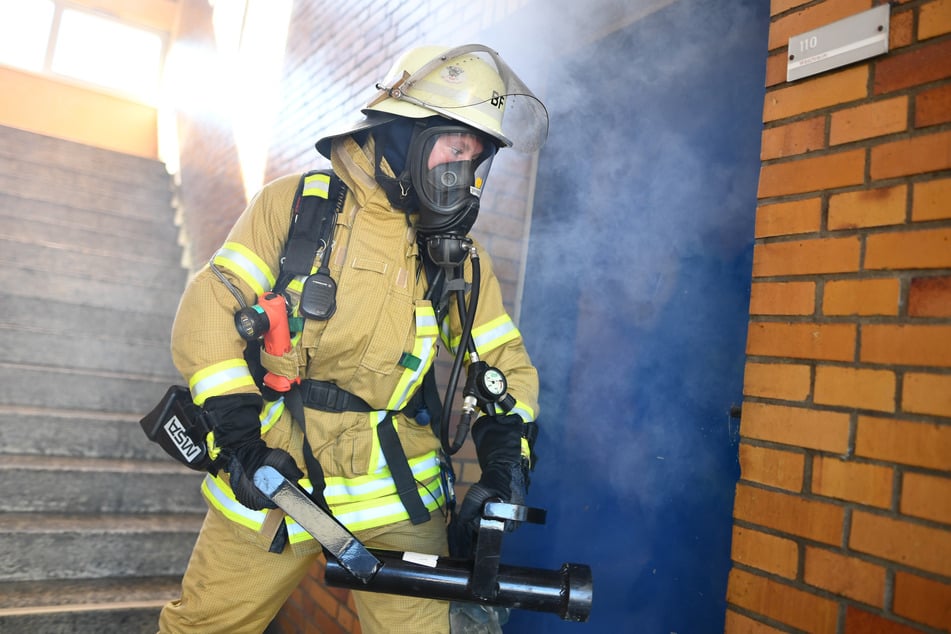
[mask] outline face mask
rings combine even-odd
[[[483,188],[496,148],[488,138],[467,127],[456,125],[441,125],[417,131],[410,144],[408,156],[410,174],[419,205],[419,217],[416,229],[424,234],[445,233],[464,235],[470,230],[475,221]]]

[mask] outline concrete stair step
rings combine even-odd
[[[35,331],[68,338],[82,333],[99,334],[118,339],[135,340],[168,346],[172,324],[177,303],[161,311],[143,312],[131,306],[116,306],[98,307],[85,304],[78,309],[72,293],[62,298],[37,294],[32,297],[18,296],[16,300],[6,302],[0,318],[0,323],[9,328]]]
[[[21,513],[29,512],[75,514],[125,513],[201,513],[206,509],[199,488],[204,474],[187,468],[170,458],[166,461],[145,461],[93,458],[5,455],[0,463],[0,512]]]
[[[0,173],[0,191],[4,191],[7,195],[58,204],[64,202],[73,207],[106,212],[113,215],[119,215],[149,220],[159,217],[166,217],[171,213],[172,203],[172,192],[159,196],[134,195],[130,193],[113,191],[108,188],[96,188],[91,185],[89,189],[70,189],[66,195],[62,186],[52,177],[45,179],[25,179],[9,173]]]
[[[150,237],[157,240],[166,240],[172,243],[177,241],[178,229],[174,224],[174,212],[170,208],[150,217],[132,217],[105,210],[91,210],[73,206],[69,200],[52,202],[19,197],[0,190],[0,227],[20,223],[25,219],[38,219],[56,226],[65,226],[88,229],[112,236],[124,236],[137,238]]]
[[[156,268],[167,268],[169,263],[176,263],[181,251],[174,239],[146,234],[134,237],[125,235],[111,235],[95,228],[79,227],[68,224],[61,224],[45,219],[34,219],[30,222],[4,222],[0,227],[0,239],[10,243],[23,245],[20,257],[27,257],[34,263],[47,262],[47,267],[65,268],[68,263],[58,261],[60,253],[75,258],[82,255],[111,257],[131,263],[147,263]],[[84,269],[95,270],[95,262],[79,264]],[[15,261],[11,255],[5,255],[6,259]],[[167,224],[173,224],[170,217]],[[4,252],[10,247],[5,245]]]
[[[95,370],[166,376],[173,380],[177,378],[178,374],[172,362],[169,341],[137,341],[133,339],[112,337],[109,332],[90,332],[78,331],[67,339],[56,339],[58,333],[36,327],[0,324],[0,347],[4,348],[4,359],[10,363],[29,364],[36,360],[36,347],[44,341],[56,340],[55,353],[44,357],[44,364],[59,368],[80,368],[86,370]]]
[[[0,154],[24,161],[67,168],[83,173],[96,174],[105,177],[113,178],[120,177],[128,182],[155,182],[170,178],[163,163],[157,160],[123,153],[6,126],[0,126]]]
[[[174,462],[157,444],[148,440],[138,423],[142,415],[116,414],[93,411],[0,406],[0,455],[9,454],[41,456],[47,459],[55,457],[76,457],[148,460]]]
[[[77,192],[91,192],[97,190],[108,190],[122,197],[143,202],[158,199],[168,205],[172,194],[172,177],[166,173],[163,178],[158,173],[146,175],[141,172],[136,161],[130,162],[126,155],[113,155],[110,161],[107,156],[102,162],[112,165],[99,165],[97,171],[79,170],[76,165],[61,165],[55,162],[31,159],[23,156],[11,156],[7,153],[0,152],[0,172],[23,181],[42,183],[57,184],[58,191],[67,199]]]
[[[160,249],[152,248],[146,243],[139,252],[129,249],[124,252],[117,249],[118,245],[86,246],[74,242],[48,241],[42,244],[5,236],[0,229],[0,266],[16,270],[24,269],[45,272],[55,276],[65,271],[80,273],[88,279],[162,289],[172,289],[179,293],[184,289],[188,271],[175,263],[179,250],[164,246]],[[160,250],[170,251],[165,258],[156,257]],[[114,242],[124,238],[113,238]]]
[[[177,307],[181,294],[181,289],[154,288],[111,280],[91,279],[80,271],[62,271],[55,273],[20,267],[2,266],[0,270],[0,287],[9,289],[8,297],[30,297],[40,299],[54,299],[83,307],[89,306],[122,310],[132,309],[138,312],[147,313],[173,314]]]
[[[180,591],[180,575],[163,577],[115,578],[80,580],[55,580],[31,582],[0,583],[0,631],[9,634],[71,634],[93,632],[100,634],[154,634],[157,629],[158,615],[165,602],[178,598]]]
[[[126,374],[0,362],[0,406],[5,406],[72,409],[118,413],[141,416],[150,411],[164,394],[170,383],[169,377]]]
[[[0,513],[0,570],[4,570],[3,579],[8,582],[39,581],[50,579],[96,579],[122,577],[133,578],[181,575],[184,571],[203,519],[203,514],[123,515],[63,515],[28,513]]]

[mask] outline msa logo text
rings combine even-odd
[[[190,463],[202,454],[202,449],[187,435],[186,430],[175,415],[165,423],[164,427],[169,437],[178,450],[189,463]]]

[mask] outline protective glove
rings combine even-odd
[[[480,417],[472,427],[472,436],[482,472],[479,481],[471,486],[465,496],[458,512],[449,525],[449,543],[453,556],[468,557],[472,555],[483,507],[486,501],[492,498],[498,498],[505,502],[523,505],[529,483],[529,461],[522,456],[522,442],[525,426],[520,416],[514,415]]]
[[[215,444],[222,450],[218,460],[229,473],[231,487],[239,503],[253,510],[276,508],[275,504],[254,485],[253,478],[255,471],[262,466],[270,466],[274,468],[295,485],[304,475],[293,459],[286,451],[269,447],[260,436],[260,413],[263,402],[258,394],[237,394],[210,398],[203,405],[214,431]]]

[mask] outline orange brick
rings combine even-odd
[[[833,551],[811,547],[806,547],[804,570],[804,581],[810,585],[878,607],[883,607],[886,571],[883,567],[865,562]]]
[[[885,461],[933,469],[947,470],[951,462],[951,426],[945,426],[901,420],[859,416],[855,442],[855,455]]]
[[[835,632],[838,612],[838,606],[836,602],[782,583],[741,570],[733,569],[728,576],[727,601],[748,611],[763,615],[771,619],[805,631],[817,634],[831,634]]]
[[[908,187],[904,185],[890,187],[883,187],[831,195],[829,202],[828,225],[829,230],[838,230],[898,224],[905,222],[908,194]]]
[[[792,579],[796,578],[798,567],[798,546],[795,541],[761,532],[756,530],[734,526],[732,541],[732,559],[739,563],[768,572]]]
[[[864,267],[868,269],[906,269],[947,268],[951,267],[951,228],[935,229],[884,233],[867,236]]]
[[[734,517],[739,520],[832,545],[841,545],[843,530],[844,510],[841,506],[821,501],[804,499],[798,495],[760,489],[740,483],[737,487],[734,505]]]
[[[748,361],[745,368],[743,395],[792,401],[803,401],[809,396],[811,388],[811,371],[809,366],[801,364],[785,363],[760,363]]]
[[[923,518],[946,524],[951,524],[951,478],[935,476],[911,472],[907,472],[903,475],[902,484],[900,510],[902,514]]]
[[[844,109],[831,114],[829,145],[836,145],[904,131],[908,124],[908,96],[903,96]]]
[[[951,326],[930,325],[864,325],[862,328],[860,357],[863,362],[874,363],[946,367],[951,367]]]
[[[919,14],[918,39],[924,40],[942,35],[951,32],[951,0],[934,0],[921,6]]]
[[[894,605],[893,609],[895,613],[906,617],[911,620],[931,626],[947,632],[951,626],[951,585],[904,572],[899,570],[895,576]]]
[[[818,495],[856,502],[861,504],[888,509],[891,505],[894,472],[891,468],[878,465],[848,461],[835,457],[817,456],[813,462],[812,479],[812,491]]]
[[[914,40],[914,22],[915,12],[911,10],[898,13],[893,12],[891,16],[889,28],[889,51],[893,51],[899,48],[912,44]]]
[[[887,617],[865,611],[849,604],[846,608],[845,634],[921,634],[921,630],[890,620]]]
[[[851,324],[790,324],[771,322],[754,322],[749,324],[747,343],[747,354],[754,356],[768,356],[835,361],[852,361],[855,355],[856,327]]]
[[[762,133],[761,160],[767,160],[796,155],[825,148],[825,117],[815,117],[810,119],[767,129]]]
[[[815,311],[815,300],[816,286],[814,282],[759,282],[751,284],[750,315],[812,315]]]
[[[824,238],[756,244],[754,248],[753,263],[753,277],[764,277],[794,275],[810,275],[828,273],[854,272],[859,270],[860,260],[860,238],[856,236],[837,238]]]
[[[786,451],[755,446],[744,443],[739,446],[739,460],[741,471],[741,477],[745,480],[784,489],[789,491],[798,492],[802,490],[805,459],[803,454]]]
[[[915,115],[914,126],[918,128],[945,123],[951,120],[951,85],[945,85],[921,93],[915,99]]]
[[[755,237],[759,238],[792,234],[817,232],[821,227],[821,198],[815,197],[801,200],[763,205],[758,206],[756,217]]]
[[[782,631],[731,610],[727,610],[725,624],[724,634],[782,634]]]
[[[909,288],[908,307],[908,314],[912,317],[951,317],[951,276],[941,276],[939,277],[913,277]]]
[[[765,95],[763,122],[770,122],[865,98],[868,94],[868,86],[869,70],[867,66],[857,66],[847,70],[829,74],[821,74],[769,92]]]
[[[951,576],[951,542],[947,531],[893,518],[854,510],[848,544],[852,549],[918,569],[945,576]]]
[[[951,375],[943,375],[909,372],[904,376],[902,395],[902,411],[909,412],[947,417],[951,417]]]
[[[848,452],[850,424],[849,414],[807,408],[747,402],[743,406],[741,425],[741,433],[743,437],[841,454]]]
[[[808,3],[811,0],[770,0],[770,15],[775,16],[798,6]]]
[[[928,181],[915,184],[913,190],[912,221],[924,221],[946,219],[951,218],[951,179],[946,178],[938,180]]]
[[[951,64],[946,63],[951,57],[951,40],[944,40],[922,47],[917,47],[902,53],[886,55],[875,62],[875,76],[873,88],[874,94],[879,95],[896,91],[945,78],[951,76]]]
[[[802,158],[761,166],[758,197],[765,198],[818,191],[862,184],[864,180],[865,166],[865,149],[859,149],[809,158]],[[884,158],[880,160],[886,162]]]
[[[822,314],[827,315],[897,315],[899,310],[900,290],[900,283],[898,279],[890,278],[876,279],[846,280],[831,280],[824,285],[822,304]]]
[[[768,50],[787,45],[790,37],[809,31],[868,9],[872,6],[871,0],[830,0],[775,20],[771,25],[768,42]]]
[[[951,168],[951,131],[940,133],[921,135],[876,146],[871,149],[871,166],[870,173],[873,180],[927,173]]]
[[[766,88],[786,82],[787,62],[787,57],[785,51],[782,51],[768,56],[766,63],[766,79],[765,84]]]
[[[896,403],[896,378],[894,372],[889,370],[877,370],[835,366],[819,365],[816,369],[816,375],[813,399],[817,404],[832,405],[889,412],[895,411]]]

